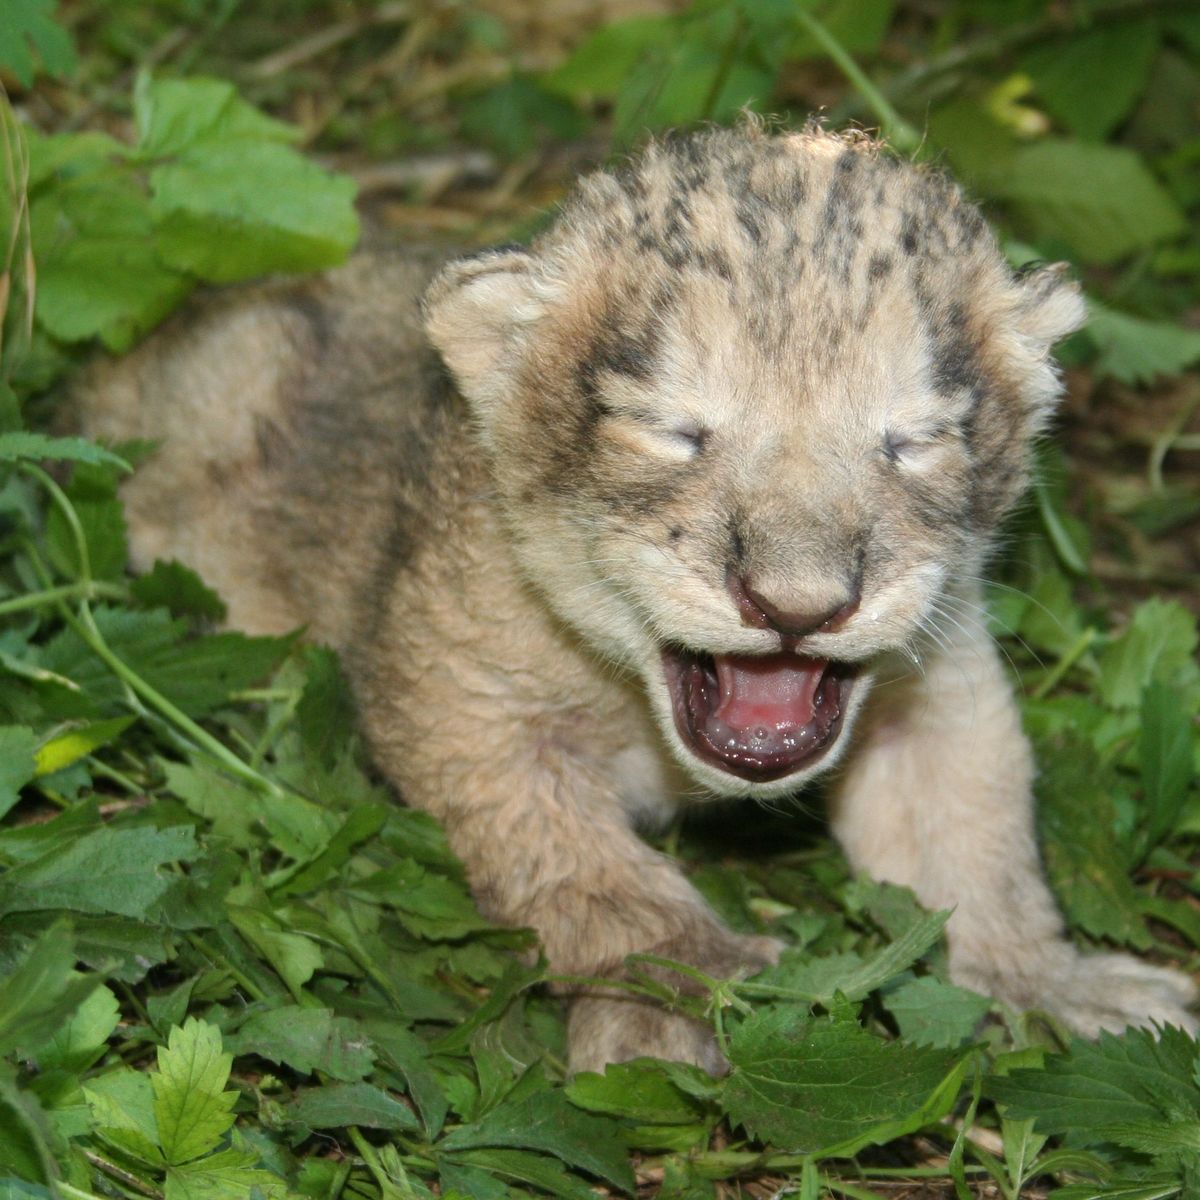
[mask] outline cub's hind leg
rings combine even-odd
[[[1196,1020],[1186,1009],[1196,996],[1195,984],[1181,973],[1151,965],[1125,954],[1082,954],[1066,938],[1057,906],[1044,879],[1035,838],[1032,791],[1033,761],[1016,706],[995,649],[977,616],[970,616],[945,633],[946,643],[925,658],[924,671],[879,689],[855,736],[858,742],[835,801],[834,827],[854,866],[882,879],[911,887],[926,907],[954,909],[947,927],[951,975],[958,982],[1020,1007],[1046,1009],[1083,1035],[1166,1022],[1195,1030]]]

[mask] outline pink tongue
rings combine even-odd
[[[736,656],[714,656],[721,698],[712,716],[732,729],[750,731],[765,728],[772,732],[806,727],[813,718],[816,692],[828,664],[828,660],[804,659],[788,653],[766,657]]]

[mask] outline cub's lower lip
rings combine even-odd
[[[804,657],[786,652],[761,656],[704,654],[677,647],[664,647],[662,657],[678,734],[701,760],[748,781],[761,782],[782,778],[815,761],[839,736],[846,695],[855,670],[854,665]]]

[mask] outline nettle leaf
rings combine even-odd
[[[93,1065],[104,1054],[109,1039],[117,1028],[120,1020],[120,1010],[116,997],[108,987],[100,984],[83,1000],[73,1014],[57,1027],[52,1037],[34,1052],[41,1071],[56,1069],[80,1073]]]
[[[140,918],[171,888],[175,877],[161,869],[165,864],[191,860],[199,854],[193,826],[180,826],[161,830],[146,826],[125,829],[102,827],[62,845],[56,845],[38,859],[15,867],[0,877],[0,913],[66,908],[83,913],[111,913]]]
[[[164,1162],[160,1148],[154,1106],[154,1093],[150,1075],[126,1067],[89,1080],[82,1088],[98,1134],[103,1140],[149,1165],[161,1166]]]
[[[906,980],[884,993],[884,1004],[895,1018],[903,1038],[916,1044],[947,1048],[958,1047],[973,1037],[980,1021],[992,1010],[993,1001],[988,997],[930,976]]]
[[[1020,68],[1032,78],[1039,95],[1050,112],[1079,137],[1094,141],[1102,140],[1127,116],[1144,90],[1161,35],[1156,22],[1149,18],[1105,25],[1058,40],[1043,43],[1026,52],[1020,60]]]
[[[571,1167],[588,1172],[628,1193],[634,1190],[634,1178],[617,1124],[609,1119],[585,1113],[572,1106],[561,1091],[542,1090],[515,1102],[503,1103],[476,1122],[462,1126],[444,1138],[440,1144],[447,1151],[486,1147],[534,1150],[552,1154]]]
[[[226,616],[226,607],[216,592],[209,588],[193,570],[176,561],[160,560],[155,561],[153,568],[133,581],[130,590],[135,599],[145,608],[164,607],[174,616],[193,617],[204,621],[219,622]]]
[[[117,739],[126,729],[136,722],[137,717],[122,717],[70,729],[56,735],[38,747],[35,755],[36,775],[40,777],[65,769],[93,752]]]
[[[671,1072],[658,1060],[641,1059],[608,1065],[603,1074],[584,1072],[577,1075],[567,1084],[566,1093],[572,1103],[586,1110],[656,1125],[693,1124],[704,1117],[704,1105],[681,1089],[673,1080]]]
[[[335,1128],[353,1125],[377,1129],[416,1131],[420,1129],[420,1124],[409,1108],[380,1088],[366,1083],[333,1084],[320,1088],[299,1090],[285,1111],[289,1122],[315,1129]]]
[[[482,1171],[521,1183],[528,1183],[543,1191],[566,1200],[595,1200],[596,1193],[588,1183],[564,1170],[560,1164],[552,1158],[526,1151],[496,1148],[488,1148],[445,1155],[443,1160],[450,1168],[450,1177],[454,1178],[454,1167],[479,1168],[467,1177],[474,1178]]]
[[[36,53],[47,73],[60,77],[73,73],[77,64],[74,46],[69,32],[54,21],[55,0],[4,0],[4,15],[0,25],[0,65],[10,70],[22,86],[27,88],[32,84],[36,71],[32,50]]]
[[[1014,151],[1007,170],[985,181],[991,194],[1012,204],[1037,237],[1065,239],[1086,262],[1111,263],[1136,250],[1146,248],[1179,235],[1187,228],[1182,212],[1136,154],[1126,148],[1047,138]]]
[[[38,740],[31,729],[24,726],[11,725],[0,727],[0,816],[4,815],[18,802],[20,789],[34,778],[36,771],[35,753]]]
[[[1160,375],[1175,375],[1200,360],[1200,332],[1164,322],[1143,319],[1105,307],[1089,299],[1089,321],[1085,333],[1099,352],[1092,367],[1098,375],[1113,377],[1127,384],[1150,384]]]
[[[1200,1119],[1200,1094],[1195,1085],[1198,1044],[1181,1030],[1169,1026],[1157,1031],[1132,1028],[1119,1037],[1103,1032],[1095,1042],[1075,1038],[1065,1054],[1048,1057],[1040,1070],[1018,1069],[987,1084],[988,1094],[1005,1104],[1010,1118],[1033,1118],[1040,1133],[1067,1135],[1076,1144],[1093,1145],[1120,1140],[1120,1127],[1143,1123],[1157,1126]]]
[[[674,30],[678,19],[668,16],[637,16],[606,24],[592,32],[577,45],[565,62],[541,78],[544,85],[563,94],[582,100],[594,97],[615,99],[629,75],[643,56],[661,44]]]
[[[731,1119],[756,1138],[796,1153],[848,1156],[869,1145],[882,1143],[915,1131],[946,1114],[957,1099],[966,1060],[955,1052],[874,1038],[851,1019],[807,1019],[804,1011],[789,1006],[756,1012],[737,1029],[730,1042],[729,1055],[732,1068],[724,1089],[724,1103]]]
[[[359,1082],[372,1072],[375,1056],[367,1035],[356,1021],[334,1015],[331,1009],[300,1008],[290,1006],[252,1015],[226,1043],[235,1054],[253,1053],[274,1062],[284,1064],[303,1074],[320,1071],[341,1082]]]
[[[407,860],[371,875],[365,881],[348,885],[353,895],[390,905],[405,928],[418,937],[435,939],[458,938],[469,933],[491,928],[490,924],[480,915],[465,886],[444,876],[427,870],[415,861]]]
[[[1144,789],[1144,823],[1148,842],[1152,847],[1175,829],[1195,775],[1193,714],[1182,704],[1176,690],[1155,682],[1145,689],[1142,703],[1139,739],[1139,763]]]
[[[288,930],[280,919],[266,909],[227,903],[226,909],[230,921],[249,942],[254,945],[280,976],[294,994],[298,992],[325,963],[321,949],[312,939]]]
[[[166,1048],[159,1047],[157,1053],[158,1071],[151,1074],[155,1116],[160,1144],[166,1161],[172,1164],[187,1163],[216,1148],[235,1119],[232,1109],[238,1097],[237,1091],[224,1091],[232,1063],[232,1055],[223,1051],[220,1030],[195,1018],[188,1018],[182,1026],[171,1030]]]
[[[258,1167],[259,1154],[235,1147],[186,1164],[169,1167],[166,1175],[165,1200],[284,1200],[293,1195],[284,1179],[278,1175]]]

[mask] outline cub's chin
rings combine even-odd
[[[807,778],[833,765],[865,689],[862,665],[801,656],[789,651],[766,655],[712,654],[669,645],[661,649],[661,671],[676,750],[691,773],[709,788],[725,795],[780,795],[798,786]],[[661,705],[663,686],[656,688]]]

